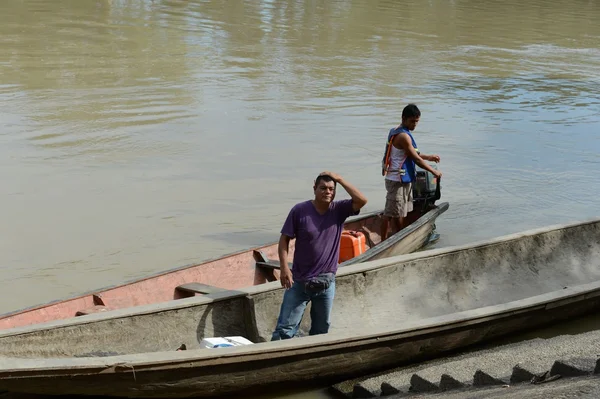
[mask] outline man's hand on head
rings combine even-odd
[[[319,176],[326,176],[324,175],[331,177],[334,181],[338,182],[343,179],[342,178],[339,174],[332,172],[328,171],[324,171],[319,174]]]

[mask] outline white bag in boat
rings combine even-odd
[[[254,343],[243,337],[239,336],[233,336],[231,337],[220,337],[204,338],[200,343],[200,348],[210,348],[227,347],[249,345]]]

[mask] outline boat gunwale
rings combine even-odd
[[[0,330],[0,337],[15,336],[53,328],[58,328],[88,324],[105,320],[126,318],[131,316],[144,315],[180,309],[218,302],[230,299],[284,289],[278,280],[258,285],[187,298],[144,305],[140,305],[66,319],[54,320],[42,323],[17,327],[10,329]],[[408,263],[423,258],[434,258],[468,250],[473,250],[501,244],[523,238],[587,225],[600,223],[600,218],[583,221],[552,225],[509,234],[485,240],[459,245],[427,250],[419,252],[388,257],[347,266],[338,270],[337,277],[342,277],[348,275],[368,272],[396,266],[403,263]]]
[[[259,343],[247,346],[224,348],[216,350],[197,349],[185,351],[168,351],[101,357],[57,358],[1,358],[17,363],[16,367],[0,369],[0,378],[7,377],[11,379],[43,372],[45,378],[51,376],[52,371],[57,371],[61,374],[72,371],[93,373],[100,370],[107,373],[116,373],[129,372],[135,368],[136,372],[163,370],[174,368],[192,368],[250,362],[255,361],[296,356],[369,345],[378,342],[407,339],[421,335],[428,335],[460,329],[469,326],[502,319],[515,315],[561,306],[583,301],[600,296],[600,280],[501,304],[492,305],[408,322],[402,329],[386,330],[379,328],[365,328],[360,336],[355,333],[339,333],[310,336],[297,339]],[[116,366],[124,367],[119,370]],[[148,360],[149,356],[155,359]]]

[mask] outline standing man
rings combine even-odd
[[[337,271],[341,236],[345,220],[350,216],[359,214],[360,210],[368,201],[363,194],[339,175],[331,172],[322,172],[316,179],[314,185],[314,199],[298,203],[290,211],[282,229],[278,249],[280,265],[280,281],[282,286],[286,288],[276,327],[271,340],[289,339],[295,336],[308,302],[312,300],[310,335],[323,334],[328,332],[330,325],[330,318],[335,292],[335,275]],[[348,193],[352,199],[346,200],[334,201],[337,183],[341,185]],[[296,239],[294,256],[291,271],[287,263],[289,240],[294,238]]]
[[[403,108],[401,125],[390,130],[382,163],[382,175],[385,176],[386,199],[381,228],[381,241],[386,240],[388,233],[389,220],[392,220],[392,235],[404,228],[404,219],[413,209],[412,183],[416,177],[415,164],[430,172],[439,180],[443,173],[429,166],[425,161],[439,162],[441,158],[437,155],[428,155],[420,154],[415,141],[411,133],[416,127],[420,119],[421,113],[416,104],[410,104]]]

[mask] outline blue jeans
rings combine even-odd
[[[335,292],[335,280],[333,280],[327,289],[317,292],[313,292],[306,289],[304,283],[295,281],[290,289],[285,291],[276,328],[272,335],[272,341],[292,338],[296,335],[306,307],[310,300],[312,303],[310,315],[311,317],[311,328],[308,335],[327,334],[330,326],[330,318]]]

